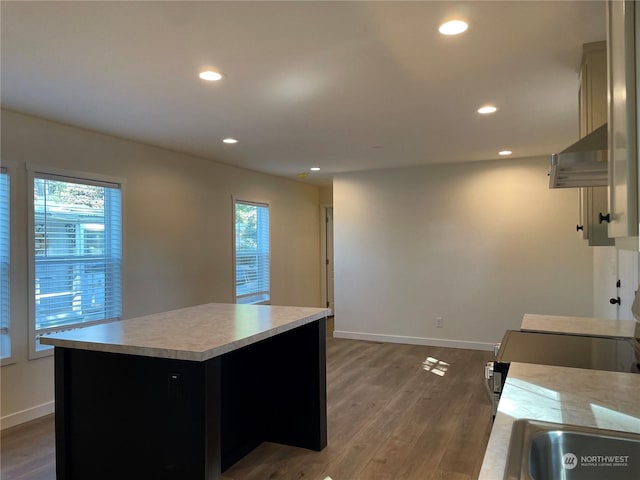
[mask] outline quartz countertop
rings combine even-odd
[[[330,310],[321,308],[283,306],[227,304],[211,303],[165,312],[42,336],[40,344],[79,349],[195,361],[203,361],[287,331],[300,326],[328,316]]]
[[[624,338],[630,338],[634,337],[637,324],[636,320],[615,320],[586,317],[562,316],[529,314],[525,314],[522,321],[521,330],[526,331],[561,333],[596,336],[608,336]]]
[[[636,433],[640,433],[640,374],[610,372],[563,367],[516,363],[511,364],[500,401],[478,480],[496,480],[503,479],[513,422],[522,418],[600,428]]]

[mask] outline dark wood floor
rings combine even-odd
[[[223,480],[289,480],[298,479],[325,480],[328,476],[333,480],[413,480],[469,480],[477,478],[491,427],[490,404],[482,383],[484,363],[491,358],[490,352],[433,347],[378,343],[328,338],[327,345],[328,421],[328,447],[320,453],[265,442],[223,474]],[[54,431],[53,415],[2,432],[0,479],[5,480],[55,480]],[[443,376],[425,370],[421,364],[429,356],[449,364]]]

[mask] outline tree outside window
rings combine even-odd
[[[269,206],[265,204],[236,200],[234,204],[235,248],[235,289],[236,303],[267,303],[270,299],[270,250],[269,227]]]
[[[121,193],[118,185],[46,175],[35,174],[33,186],[34,298],[34,324],[36,337],[43,333],[116,319],[121,317]]]

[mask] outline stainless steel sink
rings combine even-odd
[[[548,480],[640,480],[640,434],[554,423],[525,419],[514,421],[504,479],[509,480],[519,479]]]

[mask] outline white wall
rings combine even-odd
[[[320,204],[325,206],[329,206],[333,204],[333,192],[332,187],[321,187],[319,193],[320,197],[319,198]]]
[[[52,167],[119,177],[125,181],[123,196],[124,259],[123,264],[123,317],[127,318],[201,303],[233,301],[232,282],[232,194],[248,199],[271,201],[272,267],[272,303],[284,305],[321,306],[319,223],[319,188],[288,180],[215,163],[207,160],[67,126],[2,109],[2,163],[10,168],[12,196],[12,251],[11,320],[15,363],[1,368],[1,420],[4,428],[52,411],[53,405],[53,357],[28,361],[26,214],[26,164]]]
[[[502,339],[505,330],[519,328],[524,313],[592,316],[592,252],[576,233],[577,205],[575,190],[548,190],[548,158],[539,158],[382,170],[338,175],[334,182],[335,276],[335,330],[338,337],[487,349]],[[444,317],[444,328],[435,328],[435,316]]]

